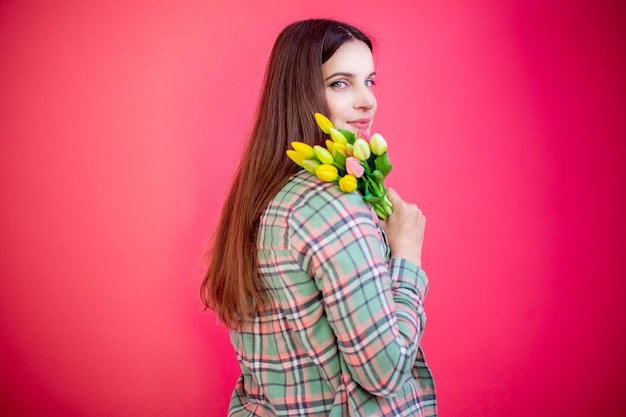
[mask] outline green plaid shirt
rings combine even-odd
[[[231,331],[231,337],[242,372],[231,399],[229,416],[437,416],[434,380],[419,345],[426,319],[423,302],[429,284],[424,271],[407,260],[389,257],[389,249],[374,212],[357,193],[343,194],[336,185],[321,182],[303,170],[290,180],[270,203],[262,217],[258,237],[258,268],[273,302],[237,331]]]

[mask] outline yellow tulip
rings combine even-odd
[[[316,157],[324,164],[332,164],[334,160],[334,159],[331,153],[326,149],[318,145],[317,145],[313,147],[313,149]]]
[[[334,143],[333,146],[335,151],[343,155],[344,156],[346,156],[346,145],[338,143]]]
[[[357,188],[357,181],[355,177],[351,175],[347,174],[339,180],[339,186],[341,190],[342,191],[348,193],[355,191]]]
[[[352,152],[353,156],[361,161],[366,161],[370,157],[371,153],[369,145],[364,139],[358,138],[355,142],[353,146],[353,150]]]
[[[324,133],[329,134],[330,134],[330,129],[334,127],[331,121],[325,116],[320,113],[315,112],[315,119],[318,126]]]
[[[348,144],[345,145],[345,152],[346,150],[345,156],[353,156],[353,144],[348,143]]]
[[[291,144],[294,150],[299,153],[303,156],[303,159],[309,159],[315,156],[315,153],[312,146],[302,142],[294,141],[295,142],[291,142]]]
[[[387,143],[383,137],[383,136],[378,133],[376,133],[371,136],[369,144],[371,149],[372,153],[379,156],[386,152],[387,148]]]
[[[333,165],[327,164],[320,164],[315,170],[315,175],[321,180],[327,182],[332,182],[336,180],[338,176],[338,172],[337,168]]]
[[[326,140],[325,143],[327,148],[334,157],[335,154],[334,143],[330,140]]]
[[[338,130],[334,128],[331,128],[330,131],[331,138],[332,138],[334,142],[343,144],[344,145],[348,142],[345,136]]]
[[[304,156],[298,152],[294,150],[287,150],[286,152],[288,157],[297,164],[297,165],[302,166],[302,161],[304,160]]]
[[[315,173],[316,168],[320,166],[320,162],[314,159],[305,159],[304,161],[303,159],[301,166],[307,171],[312,174],[316,174]]]

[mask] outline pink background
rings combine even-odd
[[[626,289],[625,154],[626,126],[626,8],[621,1],[339,1],[335,0],[299,1],[17,1],[0,1],[0,415],[11,416],[224,416],[238,368],[225,331],[210,313],[203,313],[198,295],[204,245],[213,230],[252,115],[269,50],[280,29],[295,19],[332,16],[361,26],[376,38],[379,112],[375,129],[386,136],[395,168],[388,183],[422,207],[428,218],[424,263],[432,281],[427,306],[429,320],[423,344],[438,383],[441,416],[611,416],[626,408],[623,376],[626,369],[626,320],[623,300]]]

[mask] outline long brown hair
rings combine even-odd
[[[294,23],[286,27],[279,35],[270,54],[254,125],[222,211],[209,255],[209,264],[200,291],[202,300],[205,306],[215,311],[219,319],[229,327],[237,327],[268,301],[262,291],[263,285],[257,273],[257,238],[260,218],[271,200],[298,168],[285,154],[292,141],[296,140],[314,145],[323,143],[326,137],[316,126],[314,112],[327,113],[321,65],[328,60],[344,42],[355,39],[365,42],[371,50],[372,46],[370,39],[359,30],[345,23],[323,19],[312,19]]]

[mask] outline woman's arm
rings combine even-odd
[[[322,192],[312,193],[294,208],[289,217],[290,241],[300,264],[315,279],[317,287],[321,291],[328,319],[337,339],[340,352],[355,381],[372,394],[384,396],[393,395],[403,384],[411,373],[425,320],[423,301],[428,283],[426,275],[416,264],[402,258],[393,258],[389,267],[381,246],[379,232],[376,226],[377,220],[358,194],[344,194],[329,187]]]

